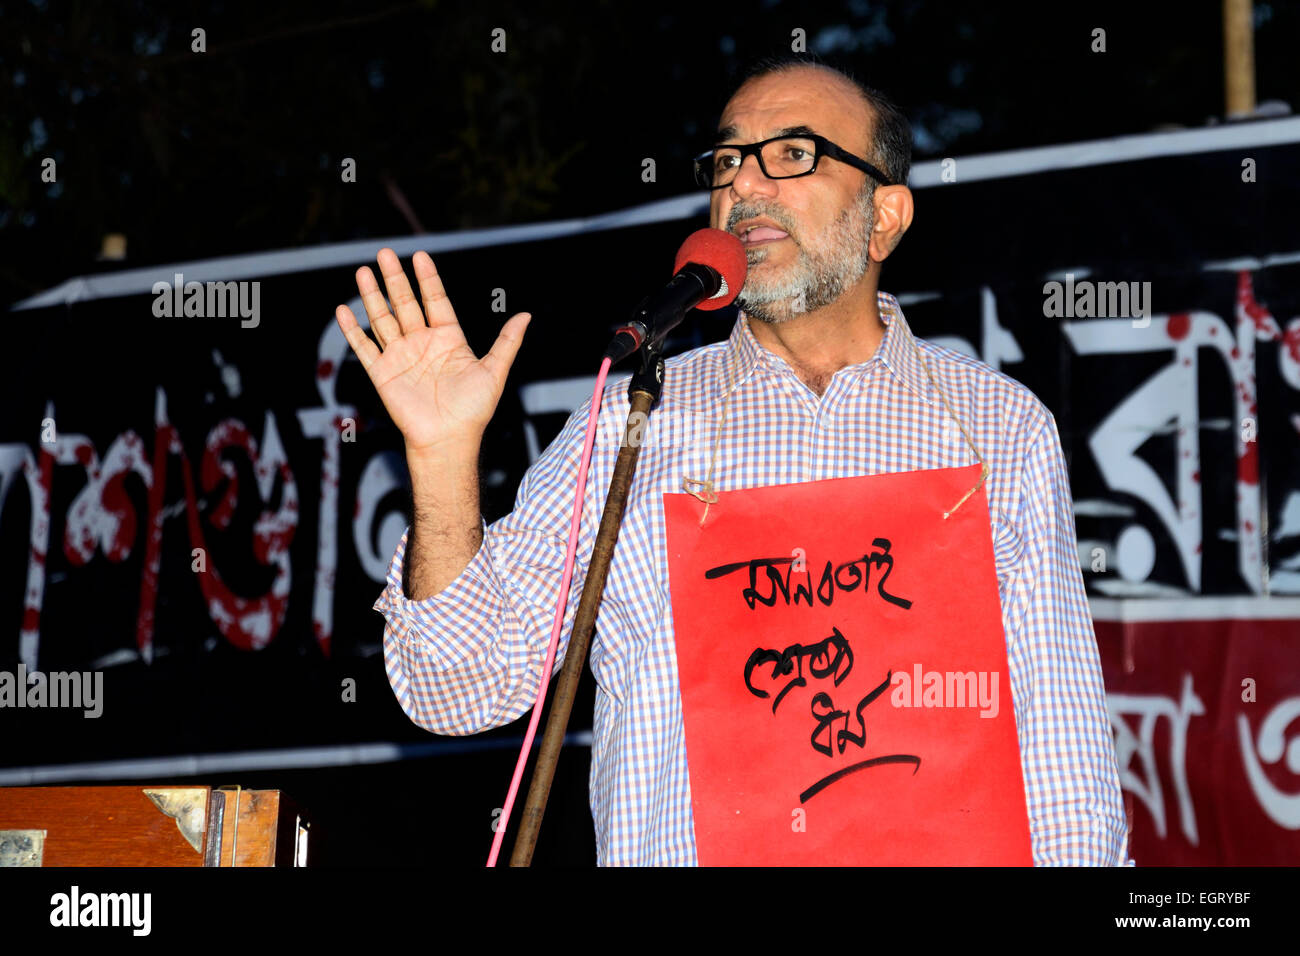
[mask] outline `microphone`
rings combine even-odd
[[[719,309],[731,304],[743,286],[747,275],[747,257],[742,243],[735,235],[718,229],[703,228],[690,235],[680,247],[675,260],[673,277],[666,286],[643,301],[631,321],[617,330],[604,354],[614,364],[648,344],[656,344],[681,322],[687,312],[694,308],[709,311]]]

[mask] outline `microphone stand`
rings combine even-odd
[[[662,387],[664,368],[659,344],[649,342],[641,352],[642,363],[629,384],[630,408],[623,441],[612,474],[605,507],[594,545],[581,597],[561,671],[557,680],[545,729],[510,861],[510,867],[525,867],[530,865],[579,681],[585,665],[609,566],[617,539],[626,502],[635,471],[642,438],[650,410],[658,398]]]

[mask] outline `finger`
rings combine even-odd
[[[420,251],[413,256],[413,265],[421,292],[424,308],[430,328],[436,328],[444,326],[454,326],[459,329],[458,321],[432,259],[427,253]]]
[[[482,364],[499,382],[503,382],[515,358],[522,343],[524,333],[531,319],[530,313],[517,313],[503,327],[490,351],[482,358]]]
[[[379,250],[377,258],[384,280],[388,296],[403,333],[407,333],[426,327],[424,315],[398,258],[394,251],[388,248]]]
[[[345,305],[340,305],[336,308],[335,317],[345,337],[364,369],[368,371],[371,366],[382,354],[380,350],[370,339],[361,328],[350,308]]]
[[[379,289],[378,283],[369,267],[361,267],[356,274],[357,285],[370,322],[371,327],[381,348],[387,347],[388,343],[401,335],[401,328],[397,320],[389,310],[386,299]]]

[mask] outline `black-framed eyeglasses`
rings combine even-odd
[[[885,185],[894,185],[892,180],[872,164],[850,153],[820,135],[806,134],[794,136],[781,136],[748,145],[721,144],[694,159],[695,179],[700,186],[711,189],[724,188],[732,183],[747,156],[752,154],[757,157],[761,171],[769,179],[793,178],[810,175],[816,171],[820,157],[829,157],[854,167]]]

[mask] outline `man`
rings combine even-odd
[[[1068,482],[1054,418],[1028,389],[974,359],[912,338],[896,299],[877,290],[881,266],[911,224],[914,204],[906,183],[912,143],[906,121],[884,98],[825,66],[789,62],[766,65],[739,87],[722,114],[715,150],[700,161],[712,193],[710,222],[744,240],[751,270],[739,300],[742,310],[729,340],[669,359],[661,401],[650,420],[597,622],[590,663],[597,682],[591,774],[591,804],[601,865],[697,863],[667,573],[662,495],[707,477],[718,491],[832,478],[970,465],[974,460],[936,385],[992,470],[986,483],[1034,856],[1036,864],[1124,864],[1127,834],[1097,652],[1078,563]],[[395,554],[377,609],[386,615],[385,662],[394,692],[413,721],[438,734],[468,734],[504,724],[524,713],[536,697],[562,563],[588,407],[580,408],[521,483],[514,512],[487,528],[478,513],[478,447],[530,317],[514,315],[481,362],[469,351],[429,256],[414,256],[428,325],[393,252],[382,249],[378,258],[394,311],[390,313],[370,269],[358,270],[358,285],[380,348],[369,341],[345,306],[337,319],[404,436],[414,495],[414,522]],[[603,440],[594,449],[568,617],[557,660],[562,659],[617,447]],[[619,434],[629,406],[624,381],[605,389],[598,435]]]

